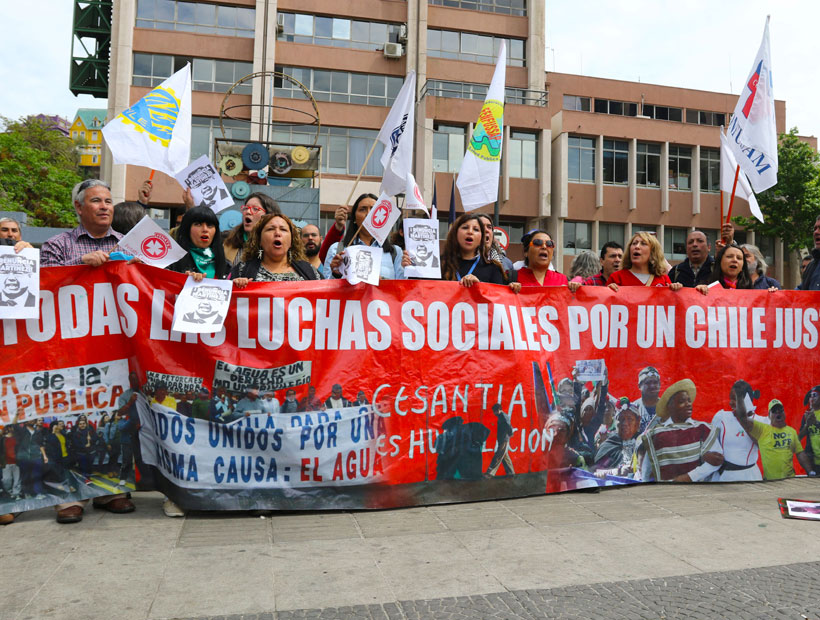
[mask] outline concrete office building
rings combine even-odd
[[[407,71],[417,72],[417,91],[415,176],[429,202],[436,184],[440,213],[445,221],[453,175],[457,171],[491,76],[500,39],[507,41],[507,82],[499,221],[511,238],[510,256],[520,257],[519,239],[525,230],[539,225],[553,232],[559,247],[555,262],[566,272],[576,251],[613,239],[623,243],[634,230],[653,229],[660,237],[673,263],[682,258],[682,240],[691,228],[719,229],[718,124],[727,121],[738,96],[545,72],[545,0],[350,0],[341,4],[317,0],[234,0],[230,2],[191,2],[179,0],[120,0],[113,5],[109,83],[109,118],[124,109],[186,62],[193,63],[193,157],[212,151],[213,137],[222,137],[218,118],[225,90],[248,73],[276,69],[305,85],[315,97],[322,122],[317,142],[323,146],[320,197],[323,229],[347,196]],[[289,80],[277,80],[273,85],[277,141],[301,143],[314,141],[315,128],[296,124],[311,107]],[[133,199],[148,170],[113,166],[107,157],[102,176],[111,180],[115,199]],[[271,90],[258,79],[233,95],[230,103],[248,105],[245,118],[257,120]],[[163,175],[156,175],[154,206],[174,206],[181,202],[179,185]],[[381,174],[379,144],[355,193],[377,191]],[[259,139],[258,126],[234,119],[225,123],[226,138]],[[750,233],[745,239],[760,243],[781,277],[783,266],[782,246],[775,240],[755,239]],[[785,131],[785,103],[776,102],[778,131]],[[733,213],[748,216],[747,203],[738,200]]]

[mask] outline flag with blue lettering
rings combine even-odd
[[[385,147],[381,159],[384,170],[380,192],[392,196],[405,192],[408,174],[412,167],[415,115],[414,111],[416,78],[415,71],[410,71],[378,135],[378,139]]]
[[[144,166],[167,174],[172,177],[188,165],[190,157],[191,127],[191,78],[190,63],[156,87],[134,104],[119,114],[102,129],[105,142],[111,151],[116,164],[127,164]]]
[[[494,74],[483,105],[468,145],[456,182],[464,210],[471,211],[497,201],[503,138],[503,120],[506,62],[506,45],[502,40]]]
[[[769,36],[769,18],[767,17],[763,38],[753,64],[752,69],[745,83],[727,130],[728,143],[742,169],[748,178],[753,190],[758,193],[771,187],[777,183],[778,159],[777,148],[778,144],[776,127]]]
[[[744,171],[742,169],[737,176],[737,185],[734,181],[737,164],[732,150],[729,146],[729,140],[724,134],[721,127],[720,136],[721,145],[720,152],[720,190],[731,193],[734,188],[735,195],[745,200],[749,203],[750,211],[760,222],[764,222],[763,215]]]

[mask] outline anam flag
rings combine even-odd
[[[190,63],[177,72],[130,107],[119,114],[102,129],[103,136],[113,155],[115,163],[139,165],[163,172],[172,177],[189,164],[191,133],[191,82]]]
[[[746,175],[742,168],[737,177],[737,183],[736,188],[734,183],[735,173],[738,165],[733,152],[729,145],[729,140],[721,129],[720,134],[721,147],[720,150],[720,189],[731,194],[734,186],[735,188],[735,195],[747,201],[749,204],[751,212],[759,221],[763,222],[764,218]]]
[[[778,158],[777,149],[777,140],[769,39],[769,18],[767,18],[762,41],[749,76],[739,99],[728,127],[728,143],[741,167],[748,177],[754,191],[758,193],[771,187],[777,183]]]
[[[380,245],[383,245],[390,233],[401,212],[394,202],[386,193],[382,193],[362,223],[362,225]]]
[[[497,200],[502,148],[506,58],[506,46],[502,40],[495,71],[461,166],[456,183],[465,211],[470,211],[494,202]]]
[[[410,71],[378,135],[378,140],[383,143],[385,148],[380,161],[383,165],[384,171],[380,192],[392,197],[405,191],[407,174],[411,171],[413,152],[415,113],[414,115],[416,76],[415,71]]]

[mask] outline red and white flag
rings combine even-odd
[[[407,172],[407,184],[405,192],[405,200],[404,209],[416,209],[424,211],[429,216],[430,214],[424,200],[419,188],[412,173]]]
[[[186,252],[171,236],[160,228],[147,214],[118,243],[120,250],[139,259],[144,263],[160,268],[164,268],[184,257]]]
[[[394,225],[400,216],[401,211],[392,199],[383,192],[368,214],[362,224],[364,227],[379,244],[382,246],[387,239]]]

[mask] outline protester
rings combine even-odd
[[[169,394],[167,384],[163,381],[159,381],[154,384],[154,394],[149,404],[158,404],[164,407],[177,411],[177,407],[178,403],[177,399]]]
[[[816,220],[813,229],[814,248],[809,252],[812,258],[811,262],[806,265],[802,273],[801,284],[796,288],[799,290],[820,290],[820,214]]]
[[[314,386],[310,385],[308,388],[308,395],[300,400],[299,405],[299,411],[302,412],[319,411],[323,409],[323,404],[321,399],[316,394],[316,390]]]
[[[340,268],[342,264],[342,258],[339,248],[345,248],[349,245],[366,245],[374,247],[381,247],[383,251],[380,269],[380,279],[405,279],[402,259],[404,255],[402,249],[392,245],[389,240],[385,240],[384,244],[380,245],[362,225],[362,223],[377,200],[377,196],[370,194],[362,194],[355,201],[349,213],[344,237],[342,241],[331,246],[325,259],[323,272],[337,278],[341,277]]]
[[[661,246],[655,236],[645,232],[640,232],[633,235],[628,246],[622,269],[613,273],[607,281],[607,286],[617,292],[620,286],[637,286],[668,287],[674,291],[683,287],[679,282],[672,283],[666,274],[665,259]]]
[[[730,245],[720,249],[714,261],[712,273],[709,280],[710,284],[716,282],[724,289],[752,289],[752,283],[748,271],[745,255],[738,246]],[[698,284],[695,289],[707,296],[709,288],[707,284]]]
[[[17,462],[17,443],[13,427],[10,423],[2,428],[2,435],[0,435],[0,468],[2,468],[2,487],[5,493],[13,500],[18,500],[22,497],[20,468]]]
[[[293,388],[289,388],[286,392],[285,400],[282,404],[280,408],[280,412],[287,414],[295,413],[299,411],[299,403],[296,397],[296,393]]]
[[[225,417],[230,414],[231,404],[230,397],[228,396],[224,387],[217,387],[215,390],[215,395],[211,400],[209,406],[209,420],[215,422],[223,422]]]
[[[598,273],[600,265],[599,260],[595,253],[589,250],[583,250],[573,259],[568,278],[572,282],[582,283],[586,280],[593,278]]]
[[[623,476],[633,478],[636,470],[636,459],[637,439],[640,427],[640,415],[626,397],[620,399],[617,406],[616,421],[617,433],[608,435],[596,452],[595,459],[596,475],[600,477],[607,475]]]
[[[492,407],[492,412],[496,419],[496,448],[486,472],[487,477],[495,476],[499,468],[503,466],[504,471],[504,475],[512,475],[515,473],[512,461],[509,452],[509,443],[514,431],[511,422],[509,414],[505,412],[500,404],[496,403]]]
[[[324,267],[319,257],[319,253],[322,242],[322,237],[319,229],[316,225],[308,224],[301,229],[301,236],[307,261],[316,269],[319,274],[323,277],[323,271]]]
[[[485,235],[485,225],[480,215],[473,213],[465,213],[458,217],[449,230],[441,259],[443,280],[458,281],[462,286],[470,287],[479,282],[483,282],[503,285],[507,283],[507,277],[501,264],[490,260],[484,243]],[[520,290],[521,284],[511,281],[508,286],[516,293]]]
[[[236,263],[230,272],[235,288],[244,288],[251,281],[271,282],[316,280],[321,277],[313,266],[306,261],[301,238],[291,220],[285,215],[268,215],[262,217],[251,233],[240,262]]]
[[[705,234],[701,230],[690,231],[686,238],[686,250],[687,258],[669,271],[670,282],[679,283],[686,287],[693,288],[699,284],[708,284],[710,281],[714,260],[710,255],[711,247]],[[734,236],[734,226],[730,224],[723,224],[721,229],[722,239],[718,245],[731,244]]]
[[[342,239],[345,231],[345,227],[351,208],[347,205],[340,205],[335,211],[334,216],[335,220],[333,225],[327,231],[322,242],[319,252],[318,257],[323,266],[322,273],[324,278],[329,279],[330,275],[324,269],[324,264],[330,247]]]
[[[343,396],[343,388],[339,383],[333,385],[331,394],[324,403],[324,407],[327,409],[338,409],[351,406],[351,402]]]
[[[169,270],[193,276],[196,281],[201,281],[203,277],[222,279],[226,276],[229,270],[225,257],[220,237],[218,216],[209,208],[200,206],[189,210],[185,213],[176,234],[177,243],[187,252],[185,256],[167,267]]]
[[[2,217],[0,220],[0,239],[10,239],[16,243],[22,240],[20,224],[12,218],[8,217]]]
[[[494,222],[492,217],[485,213],[478,214],[482,219],[484,223],[484,242],[489,260],[500,263],[506,275],[508,280],[512,280],[515,271],[512,262],[500,247],[494,233]]]
[[[249,195],[240,209],[242,216],[242,221],[228,233],[223,245],[224,255],[227,262],[232,266],[242,259],[243,251],[253,228],[264,215],[281,214],[280,207],[272,197],[260,192],[256,192]]]
[[[110,422],[103,427],[99,432],[100,439],[103,443],[108,456],[107,469],[109,476],[115,476],[119,473],[121,449],[120,444],[120,432],[118,424],[120,417],[119,409],[114,414]]]
[[[280,404],[277,398],[275,398],[273,391],[269,390],[265,391],[261,400],[261,408],[263,413],[274,414],[280,413]]]
[[[370,404],[363,390],[359,390],[357,394],[357,398],[353,405],[361,406]]]
[[[75,492],[76,488],[72,485],[69,470],[70,464],[68,439],[65,435],[65,422],[61,418],[51,422],[48,433],[45,437],[44,446],[48,461],[47,476],[55,480],[61,491],[68,492]]]
[[[125,235],[145,217],[146,213],[146,209],[137,202],[130,201],[126,201],[115,204],[114,209],[111,227],[120,234]]]
[[[193,400],[191,408],[191,417],[201,420],[208,421],[210,418],[209,413],[210,403],[209,390],[202,386],[198,391],[195,399]]]
[[[820,473],[820,385],[817,385],[810,389],[804,398],[804,404],[807,408],[803,416],[799,433],[799,439],[807,438],[806,443],[806,450],[810,456],[812,461],[812,470],[815,474]]]
[[[713,480],[722,482],[735,481],[748,481],[761,480],[761,474],[757,466],[758,454],[758,443],[750,437],[741,415],[747,415],[747,409],[744,403],[747,396],[750,400],[760,398],[760,391],[754,390],[745,380],[738,380],[732,386],[729,397],[730,411],[722,410],[717,412],[714,416],[711,424],[717,431],[725,461]],[[751,417],[753,412],[748,412]]]
[[[706,480],[719,469],[723,462],[716,430],[706,423],[692,419],[692,410],[696,395],[696,385],[689,379],[683,379],[668,387],[658,402],[656,420],[642,436],[642,447],[645,453],[641,461],[641,478],[645,481],[697,482]]]
[[[592,285],[597,286],[605,286],[610,275],[621,268],[621,264],[623,257],[623,247],[616,242],[610,241],[603,245],[600,254],[600,272],[583,280],[582,284],[586,286]]]
[[[533,230],[522,238],[523,245],[525,266],[517,272],[517,280],[521,286],[563,286],[568,285],[567,277],[562,273],[549,269],[553,258],[555,245],[550,234],[543,230]],[[577,283],[572,287],[573,291],[577,289]]]
[[[795,456],[807,473],[811,471],[813,463],[801,444],[797,431],[793,428],[786,425],[785,411],[782,403],[778,399],[773,399],[768,403],[769,424],[754,420],[746,415],[745,404],[739,403],[740,412],[738,419],[744,430],[756,441],[760,451],[763,468],[763,478],[767,480],[774,480],[795,477],[793,462]]]
[[[740,247],[744,254],[752,284],[752,289],[782,289],[780,282],[773,278],[768,277],[766,274],[768,266],[760,250],[757,246],[750,244],[742,244]]]
[[[245,397],[239,400],[234,407],[232,412],[223,416],[223,421],[227,423],[232,422],[241,418],[250,416],[252,414],[258,414],[264,411],[263,401],[259,399],[259,390],[257,386],[252,386],[247,388]]]
[[[95,431],[88,423],[87,416],[80,414],[77,418],[75,427],[72,429],[69,440],[69,452],[72,460],[76,465],[80,475],[84,478],[85,484],[89,483],[91,478],[93,457],[96,453],[99,439]]]

